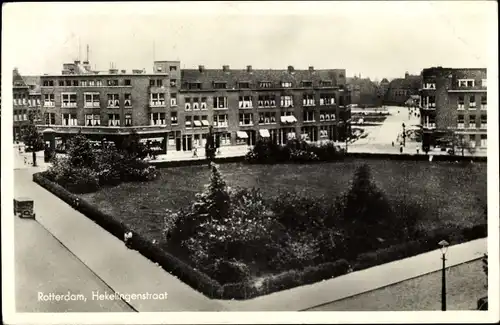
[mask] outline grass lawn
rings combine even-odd
[[[356,159],[339,162],[305,165],[292,164],[286,165],[247,165],[242,163],[222,164],[220,169],[229,187],[260,187],[266,195],[275,195],[282,191],[297,191],[309,196],[326,194],[333,199],[347,189],[357,166],[366,162],[370,167],[374,181],[382,189],[397,208],[397,202],[404,200],[409,201],[419,206],[424,216],[419,222],[419,227],[426,229],[439,228],[448,225],[456,225],[461,228],[487,223],[483,211],[486,204],[487,184],[486,163],[478,163],[463,165],[459,163],[415,161],[366,160]],[[165,209],[175,210],[191,203],[196,193],[201,191],[209,179],[209,169],[205,165],[162,169],[160,177],[154,181],[143,183],[125,183],[93,193],[81,195],[84,199],[93,204],[103,211],[113,215],[151,239],[161,239],[161,231]]]

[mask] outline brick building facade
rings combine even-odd
[[[487,69],[474,68],[466,69],[455,69],[438,67],[434,68],[424,69],[422,73],[423,81],[420,92],[421,100],[421,122],[424,130],[430,145],[434,145],[440,134],[445,134],[450,131],[463,136],[465,141],[472,147],[479,147],[486,148],[487,144]]]
[[[418,95],[420,87],[422,83],[422,77],[418,75],[410,75],[407,71],[405,74],[405,78],[401,78],[393,79],[389,84],[386,91],[384,100],[384,104],[389,105],[404,106],[406,101],[413,95]]]
[[[27,76],[25,77],[21,75],[17,69],[13,69],[13,136],[15,141],[20,141],[22,138],[24,130],[29,122],[29,115],[33,114],[34,119],[38,121],[40,116],[41,98],[41,94],[39,85],[40,81],[39,77]]]
[[[56,128],[57,133],[74,133],[76,128],[85,133],[96,133],[97,129],[103,136],[118,132],[126,133],[135,128],[140,128],[142,133],[148,133],[147,125],[152,134],[160,129],[168,131],[167,150],[187,150],[204,145],[211,125],[220,145],[254,144],[259,137],[269,137],[277,143],[284,143],[288,138],[301,137],[314,141],[325,139],[343,141],[350,128],[349,94],[345,87],[345,69],[325,70],[295,70],[292,66],[285,70],[255,70],[250,66],[243,70],[233,70],[226,66],[221,69],[205,69],[202,65],[197,69],[180,69],[180,61],[155,61],[153,74],[147,74],[141,70],[133,70],[131,74],[123,70],[112,69],[104,73],[92,71],[88,62],[64,64],[62,75],[41,75],[42,115],[41,129]]]

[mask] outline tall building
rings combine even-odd
[[[410,75],[407,71],[404,78],[400,78],[394,79],[388,84],[385,100],[385,104],[390,105],[403,106],[408,99],[413,95],[418,95],[422,80],[421,76],[417,75]]]
[[[486,148],[487,144],[487,70],[482,68],[458,69],[436,67],[424,69],[422,73],[423,81],[420,92],[421,100],[421,121],[424,132],[424,145],[434,146],[437,139],[451,131],[464,137],[465,141],[469,143],[471,147],[481,147]]]
[[[41,96],[40,89],[40,79],[36,76],[22,76],[17,69],[13,69],[13,132],[14,140],[18,141],[22,139],[23,132],[29,122],[29,116],[32,114],[35,121],[39,121],[40,115]]]
[[[347,78],[347,88],[351,95],[351,104],[359,105],[360,106],[377,107],[382,105],[383,95],[382,97],[380,93],[379,86],[372,81],[368,78],[363,78],[356,76],[352,78]]]
[[[312,66],[307,70],[296,70],[291,66],[284,70],[254,70],[250,65],[245,69],[235,70],[225,66],[221,69],[205,69],[204,65],[196,69],[180,69],[180,61],[155,61],[152,75],[137,69],[128,74],[125,70],[111,69],[103,73],[91,70],[89,62],[64,64],[61,75],[41,75],[42,110],[43,118],[41,129],[51,128],[62,141],[78,131],[99,138],[129,133],[134,129],[143,135],[153,137],[156,132],[163,139],[162,146],[165,150],[190,150],[204,145],[211,126],[220,145],[254,144],[261,137],[270,138],[277,143],[285,143],[287,139],[300,137],[313,141],[325,139],[343,141],[350,130],[349,94],[345,87],[345,69],[315,70]]]

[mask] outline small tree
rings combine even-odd
[[[69,141],[68,150],[67,150],[69,161],[71,166],[76,167],[91,167],[95,160],[94,151],[88,139],[79,132],[79,133],[70,140]]]
[[[209,132],[207,138],[207,140],[205,146],[205,152],[209,167],[210,167],[212,163],[215,158],[216,148],[216,146],[213,135],[213,129],[211,125],[209,128]]]
[[[350,189],[337,201],[337,209],[339,216],[346,227],[349,239],[351,241],[351,248],[363,251],[373,248],[377,243],[379,238],[390,236],[392,231],[391,223],[394,219],[394,213],[390,203],[383,192],[372,182],[369,167],[366,165],[362,165],[356,170]]]
[[[474,153],[475,148],[467,141],[465,140],[465,136],[462,134],[454,134],[453,139],[453,143],[455,148],[459,149],[461,152],[462,158],[465,154],[465,151],[469,152],[470,154]]]
[[[122,142],[121,149],[125,151],[128,154],[134,157],[141,159],[145,158],[149,152],[149,150],[145,144],[144,144],[140,141],[140,137],[136,130],[133,130],[130,135],[124,138]]]
[[[23,140],[26,146],[30,148],[32,151],[33,166],[37,166],[36,157],[36,152],[44,149],[44,143],[42,135],[38,131],[34,121],[34,114],[30,111],[29,118],[29,122],[26,128],[23,136]]]

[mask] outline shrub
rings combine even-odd
[[[235,259],[231,259],[217,258],[214,263],[208,266],[207,268],[214,279],[221,283],[230,283],[243,282],[247,280],[250,276],[250,270],[248,266],[243,262]]]
[[[74,167],[86,167],[90,168],[94,164],[95,158],[95,151],[86,137],[80,133],[68,140],[68,148],[67,152],[69,160],[70,165]]]
[[[83,166],[79,167],[75,167],[70,164],[68,158],[55,158],[47,173],[49,178],[74,193],[87,193],[96,191],[99,187],[99,178],[97,173],[93,169]]]

